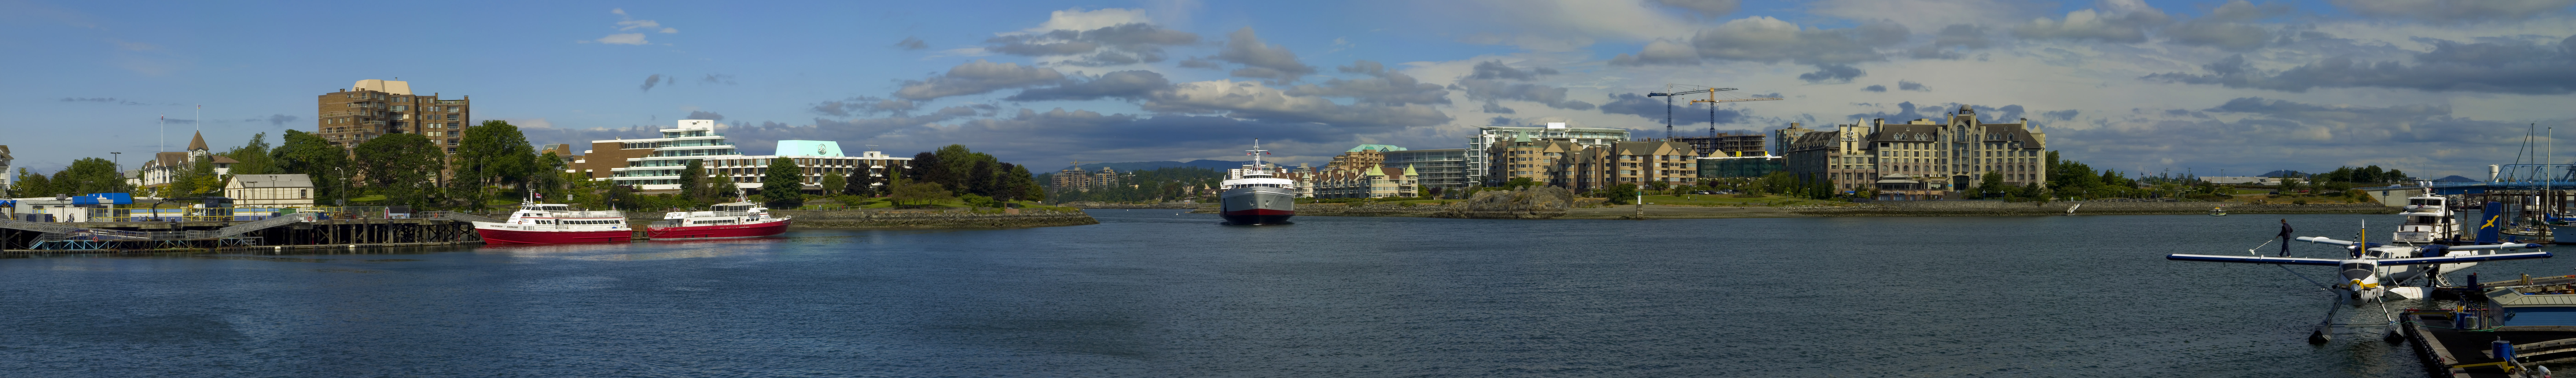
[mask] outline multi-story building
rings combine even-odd
[[[224,156],[214,155],[202,137],[202,132],[198,132],[193,137],[186,150],[181,152],[159,152],[153,155],[153,159],[146,161],[126,179],[127,183],[136,188],[146,190],[155,190],[169,186],[182,171],[193,169],[197,162],[206,161],[212,164],[214,173],[218,175],[229,174],[231,166],[239,161]]]
[[[1489,152],[1489,156],[1496,156],[1498,176],[1490,181],[1504,182],[1514,178],[1527,178],[1542,184],[1564,187],[1580,192],[1604,189],[1618,185],[1694,185],[1699,178],[1698,155],[1687,143],[1669,141],[1614,142],[1608,145],[1585,145],[1564,141],[1515,140],[1503,143]]]
[[[1836,125],[1833,130],[1809,131],[1798,137],[1788,147],[1786,168],[1801,179],[1806,180],[1826,181],[1839,193],[1850,193],[1865,189],[1874,183],[1876,170],[1870,167],[1870,156],[1862,152],[1860,148],[1865,130],[1861,125]]]
[[[1772,131],[1772,149],[1771,156],[1787,156],[1791,145],[1798,138],[1803,137],[1805,133],[1817,131],[1801,127],[1799,123],[1791,123],[1789,127]]]
[[[1560,121],[1540,127],[1483,126],[1473,135],[1468,136],[1465,177],[1480,179],[1483,186],[1494,186],[1509,178],[1509,160],[1500,160],[1509,157],[1492,155],[1498,145],[1521,142],[1566,142],[1581,146],[1606,146],[1612,143],[1627,140],[1630,130],[1609,128],[1588,128],[1570,127]]]
[[[868,151],[859,156],[843,156],[836,142],[789,140],[779,141],[776,155],[746,156],[714,130],[715,122],[711,120],[679,120],[676,129],[660,129],[661,138],[632,140],[596,140],[592,142],[595,147],[617,146],[613,153],[602,154],[595,148],[566,173],[594,172],[611,158],[635,154],[636,150],[647,150],[641,156],[621,158],[623,165],[606,169],[607,177],[594,179],[612,180],[615,185],[631,186],[642,192],[675,192],[680,189],[679,182],[689,162],[698,161],[707,175],[700,182],[731,182],[741,189],[762,189],[771,161],[780,158],[792,159],[804,181],[802,191],[819,192],[824,175],[837,173],[847,177],[865,175],[872,186],[881,186],[889,169],[908,168],[911,158],[890,156],[878,151]]]
[[[1669,140],[1685,143],[1691,145],[1696,155],[1705,156],[1751,156],[1769,154],[1765,141],[1765,136],[1757,134],[1718,133],[1712,136],[1700,137],[1676,137]]]
[[[443,99],[437,94],[415,97],[407,82],[370,79],[356,81],[350,88],[317,96],[317,133],[331,143],[348,148],[381,135],[407,133],[419,134],[444,147],[448,153],[454,153],[465,125],[472,123],[470,96],[457,99]]]
[[[1381,165],[1387,167],[1400,167],[1405,171],[1408,178],[1416,182],[1417,190],[1427,196],[1434,187],[1441,190],[1443,194],[1460,191],[1478,182],[1469,176],[1467,168],[1468,149],[1423,149],[1421,150],[1400,150],[1385,153]]]
[[[1368,167],[1364,169],[1352,170],[1334,170],[1317,173],[1312,185],[1314,198],[1360,198],[1415,197],[1418,193],[1416,183],[1412,178],[1414,173],[1408,168],[1398,170],[1392,167]]]
[[[1893,125],[1882,119],[1873,119],[1864,124],[1838,125],[1836,130],[1807,132],[1789,146],[1787,169],[1803,177],[1830,180],[1837,191],[1848,194],[1875,189],[1881,199],[1935,199],[1979,184],[1987,173],[1998,175],[2003,186],[2044,185],[2048,179],[2043,163],[2047,136],[2024,118],[2014,123],[1985,123],[1976,118],[1974,110],[1964,106],[1944,120],[1918,119]]]
[[[1051,177],[1051,186],[1059,191],[1071,190],[1085,192],[1089,191],[1090,173],[1075,166],[1059,171]]]
[[[1699,178],[1759,178],[1785,169],[1785,158],[1777,156],[1706,156],[1699,159]]]
[[[1386,160],[1386,153],[1406,150],[1405,148],[1391,145],[1367,144],[1362,144],[1349,149],[1344,153],[1331,158],[1324,168],[1325,171],[1340,170],[1360,170],[1370,167],[1381,166]]]

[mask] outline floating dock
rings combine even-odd
[[[2429,376],[2447,378],[2542,377],[2552,373],[2543,365],[2576,362],[2576,325],[2513,325],[2516,311],[2531,313],[2524,321],[2558,320],[2559,311],[2532,311],[2538,309],[2576,307],[2576,275],[2564,276],[2532,277],[2480,283],[2475,287],[2444,287],[2441,292],[2461,298],[2463,306],[2441,309],[2410,309],[2401,314],[2399,334],[2410,343]],[[2488,298],[2488,293],[2512,293],[2518,297],[2499,300]],[[2504,359],[2495,353],[2501,343],[2505,348]]]

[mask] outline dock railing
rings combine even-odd
[[[366,219],[402,219],[417,218],[411,213],[399,213],[395,207],[375,206],[353,206],[349,207],[239,207],[205,208],[184,207],[178,208],[133,208],[87,209],[87,219],[91,222],[220,222],[255,221],[293,214],[316,214],[311,220]]]

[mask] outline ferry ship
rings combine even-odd
[[[534,244],[618,242],[631,240],[633,230],[628,226],[623,211],[574,211],[564,204],[523,203],[504,222],[472,222],[476,232],[483,238],[486,244]]]
[[[752,238],[778,235],[784,232],[790,223],[792,217],[773,217],[766,208],[750,202],[734,202],[712,205],[708,211],[682,212],[668,212],[664,220],[648,225],[646,235],[651,240],[690,239]]]
[[[1260,158],[1267,150],[1259,150],[1257,138],[1254,142],[1254,150],[1247,150],[1255,159],[1239,171],[1241,175],[1220,182],[1220,215],[1230,225],[1259,225],[1288,224],[1287,220],[1295,214],[1293,208],[1296,196],[1293,180],[1275,177],[1271,170],[1262,164]]]

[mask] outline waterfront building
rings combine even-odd
[[[456,99],[442,99],[438,93],[416,97],[406,81],[368,79],[355,82],[351,87],[317,96],[317,134],[333,144],[348,148],[381,135],[411,133],[426,137],[452,155],[457,148],[464,126],[472,125],[470,95]]]
[[[1871,189],[1881,193],[1880,199],[1926,199],[1966,190],[1990,173],[1999,175],[2004,186],[2046,185],[2048,177],[2043,164],[2047,136],[2024,118],[2014,123],[1986,123],[1976,118],[1974,109],[1964,106],[1944,120],[1920,119],[1892,124],[1881,118],[1858,124],[1836,125],[1834,130],[1804,132],[1786,147],[1787,169],[1805,179],[1827,181],[1838,193],[1852,194]]]
[[[1691,145],[1696,155],[1703,156],[1733,156],[1769,154],[1765,141],[1765,136],[1758,134],[1746,134],[1718,133],[1712,136],[1700,137],[1677,137],[1668,139]]]
[[[622,158],[623,165],[606,168],[607,176],[593,180],[612,180],[614,185],[629,186],[646,193],[680,191],[679,181],[689,161],[699,161],[707,174],[700,182],[730,182],[741,189],[761,189],[772,159],[791,158],[803,179],[802,191],[819,193],[823,176],[834,172],[849,177],[866,176],[872,187],[881,187],[888,169],[908,168],[911,158],[890,156],[878,151],[868,151],[858,156],[845,156],[834,141],[782,140],[776,146],[775,155],[745,156],[716,130],[713,120],[680,120],[674,129],[660,129],[661,138],[630,140],[594,140],[594,147],[616,146],[613,155],[605,156],[596,148],[575,163],[575,168],[567,169],[566,173],[594,172],[605,164],[618,165],[606,158],[633,155],[639,156]]]
[[[234,175],[223,189],[223,196],[234,200],[234,207],[286,207],[311,206],[315,204],[312,194],[314,186],[308,175],[297,174]]]
[[[147,191],[167,187],[182,171],[193,169],[196,163],[203,161],[212,163],[214,173],[220,175],[229,174],[231,165],[239,162],[228,157],[214,155],[202,136],[202,132],[198,132],[192,138],[185,151],[175,152],[159,152],[128,174],[126,180],[128,184],[136,188]]]
[[[1464,177],[1481,180],[1482,186],[1494,186],[1514,176],[1508,173],[1514,169],[1508,165],[1528,163],[1510,163],[1509,156],[1492,155],[1496,148],[1505,144],[1521,142],[1565,142],[1580,146],[1606,146],[1612,143],[1626,140],[1629,136],[1629,130],[1612,128],[1593,128],[1571,127],[1562,122],[1554,122],[1541,127],[1484,126],[1468,138]]]
[[[1060,191],[1068,190],[1086,192],[1089,190],[1090,174],[1077,166],[1064,169],[1051,176],[1051,186]]]
[[[1699,158],[1698,175],[1702,178],[1759,178],[1785,169],[1785,158],[1774,156],[1708,156]]]
[[[1432,188],[1437,188],[1445,193],[1461,191],[1478,182],[1468,175],[1467,162],[1469,150],[1461,148],[1446,149],[1397,150],[1384,153],[1384,161],[1379,165],[1394,168],[1400,168],[1407,172],[1407,176],[1416,182],[1417,190],[1427,195]]]
[[[1771,156],[1789,156],[1790,145],[1806,133],[1818,131],[1801,127],[1800,123],[1791,123],[1789,127],[1772,131]]]
[[[1526,178],[1541,184],[1563,187],[1579,192],[1599,190],[1623,184],[1642,185],[1694,185],[1699,178],[1697,155],[1689,144],[1675,141],[1652,141],[1614,142],[1604,145],[1586,145],[1574,142],[1515,139],[1498,143],[1487,155],[1498,157],[1494,168],[1499,175],[1489,180],[1498,184],[1514,178]]]
[[[1312,185],[1314,198],[1362,198],[1417,197],[1416,184],[1411,177],[1416,173],[1406,169],[1396,169],[1381,166],[1355,170],[1334,170],[1318,173]]]

